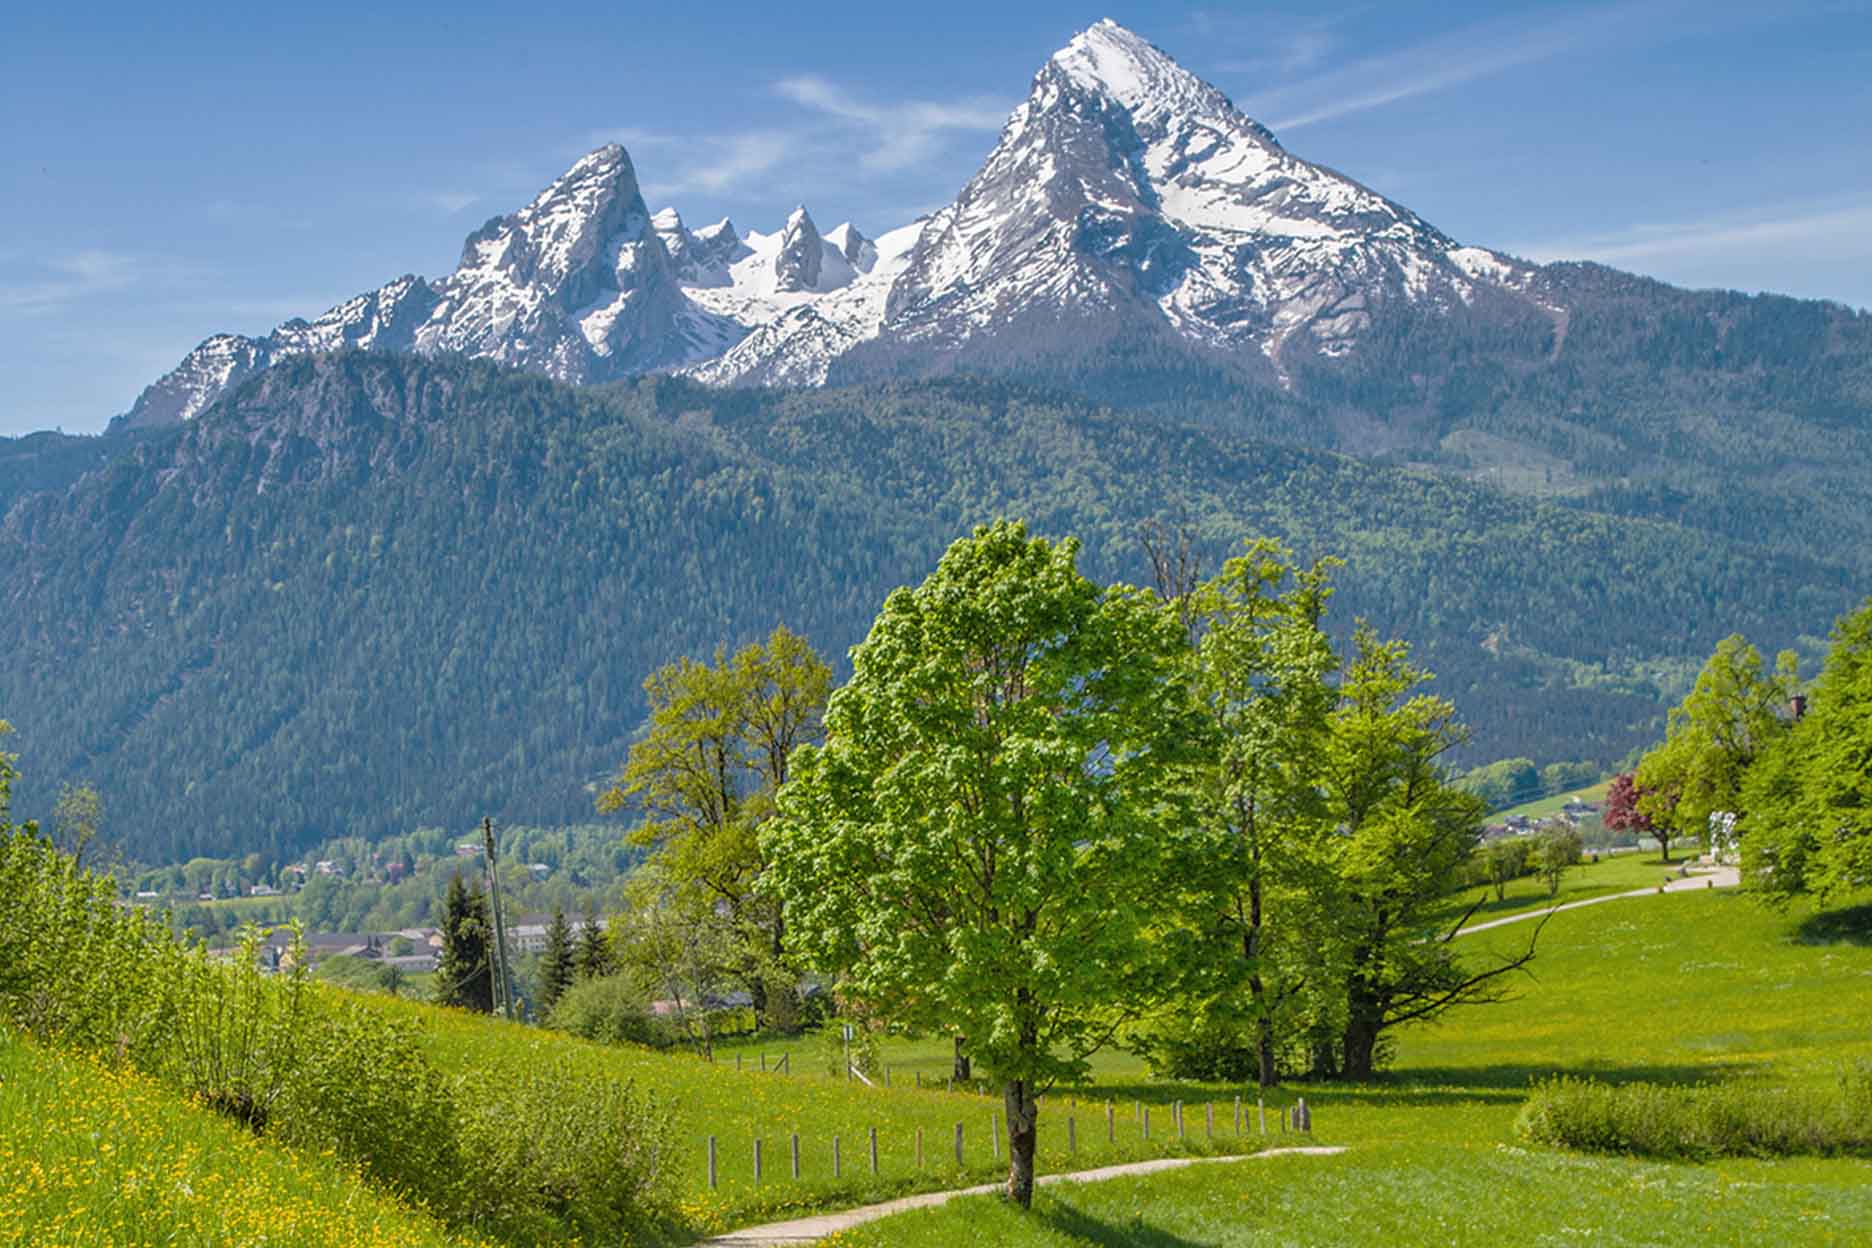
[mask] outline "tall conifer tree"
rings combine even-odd
[[[572,930],[562,909],[556,909],[546,931],[545,942],[538,969],[540,989],[540,1008],[542,1013],[550,1011],[563,993],[575,979],[575,955]]]
[[[435,995],[439,1003],[489,1013],[493,1011],[493,981],[489,958],[491,926],[488,916],[486,895],[478,883],[469,888],[458,872],[452,876],[445,900],[441,929],[442,949],[438,964]]]

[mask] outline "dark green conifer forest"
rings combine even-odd
[[[1406,638],[1474,730],[1461,767],[1503,758],[1612,764],[1652,738],[1717,639],[1733,631],[1816,654],[1830,622],[1864,593],[1867,553],[1855,542],[1802,540],[1832,515],[1823,499],[1750,532],[1719,508],[1678,508],[1669,520],[1593,509],[1579,492],[1534,498],[1463,479],[1447,464],[1376,462],[1298,445],[1270,437],[1271,415],[1231,425],[1219,398],[1181,408],[1114,408],[1004,381],[957,379],[802,392],[718,391],[667,378],[580,390],[462,360],[351,354],[290,361],[254,379],[194,422],[160,435],[8,445],[0,459],[0,700],[31,783],[17,794],[22,813],[47,811],[60,783],[95,781],[128,850],[143,862],[252,850],[283,856],[323,839],[497,820],[543,824],[582,822],[644,721],[643,676],[661,664],[795,628],[839,667],[891,587],[921,580],[953,538],[996,516],[1021,517],[1035,533],[1080,536],[1088,575],[1144,583],[1150,574],[1137,534],[1152,519],[1187,528],[1210,571],[1251,535],[1280,538],[1302,559],[1345,557],[1331,619]],[[1627,484],[1619,511],[1646,511],[1643,484]]]

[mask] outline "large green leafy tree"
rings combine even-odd
[[[1335,693],[1329,680],[1337,661],[1320,622],[1328,599],[1331,560],[1298,569],[1280,545],[1254,542],[1188,598],[1187,606],[1171,600],[1193,636],[1191,687],[1202,737],[1201,762],[1191,770],[1200,830],[1199,856],[1185,877],[1192,893],[1185,906],[1194,923],[1166,938],[1196,939],[1201,949],[1230,949],[1233,957],[1203,956],[1198,949],[1182,964],[1195,970],[1189,1014],[1154,1028],[1147,1043],[1167,1051],[1178,1074],[1235,1078],[1250,1063],[1263,1086],[1276,1082],[1277,1016],[1292,1004],[1303,977],[1290,953],[1305,938],[1303,916],[1328,831],[1317,775]]]
[[[1743,787],[1742,805],[1749,813],[1746,835],[1741,838],[1742,861],[1750,886],[1779,901],[1810,891],[1826,900],[1872,884],[1872,599],[1836,625],[1828,655],[1806,705],[1806,712],[1751,767]]]
[[[1519,957],[1465,964],[1457,959],[1449,941],[1456,928],[1438,932],[1432,914],[1463,881],[1487,808],[1481,799],[1450,781],[1439,760],[1466,737],[1449,701],[1420,691],[1430,674],[1412,664],[1404,642],[1382,640],[1361,622],[1339,678],[1337,706],[1329,714],[1319,782],[1331,824],[1330,869],[1321,875],[1310,945],[1316,958],[1311,982],[1317,995],[1315,1065],[1357,1080],[1374,1075],[1382,1037],[1400,1024],[1432,1018],[1460,1002],[1488,998],[1497,979],[1529,961],[1533,947]],[[1325,1038],[1328,1028],[1337,1030],[1336,1045]]]
[[[1744,778],[1754,761],[1788,730],[1787,706],[1798,687],[1797,655],[1783,650],[1769,671],[1759,651],[1738,633],[1720,641],[1689,692],[1669,714],[1666,740],[1646,754],[1636,770],[1635,783],[1644,793],[1637,805],[1656,824],[1668,823],[1680,837],[1697,837],[1707,833],[1711,814],[1732,813],[1743,827],[1749,813],[1742,802]]]
[[[654,850],[660,876],[673,886],[699,893],[740,945],[735,974],[749,991],[762,1022],[772,1022],[774,989],[790,1001],[796,980],[786,957],[784,921],[777,903],[756,890],[765,866],[758,838],[759,826],[774,813],[773,794],[788,777],[791,757],[799,747],[819,739],[831,672],[805,639],[781,626],[762,644],[749,645],[730,657],[718,649],[713,665],[685,658],[653,673],[643,684],[651,708],[647,733],[632,747],[616,783],[598,799],[601,812],[640,808],[646,818],[631,837]]]
[[[451,877],[445,897],[440,933],[442,941],[434,989],[437,1002],[489,1014],[493,1009],[493,979],[489,956],[492,934],[486,895],[478,883],[469,888],[458,871]]]
[[[770,882],[803,949],[819,966],[842,975],[841,990],[875,1016],[966,1034],[974,1061],[1003,1085],[1010,1159],[1007,1194],[1023,1206],[1031,1202],[1039,1095],[1056,1081],[1084,1073],[1087,1057],[1165,990],[1148,931],[1188,824],[1177,804],[1176,729],[1188,708],[1180,660],[1186,644],[1174,619],[1140,590],[1100,587],[1077,571],[1078,543],[1031,538],[1020,523],[999,522],[954,543],[922,586],[893,591],[853,659],[854,676],[831,700],[824,748],[802,751],[780,799],[782,814],[762,838],[771,863]]]

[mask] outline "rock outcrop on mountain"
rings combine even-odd
[[[711,315],[685,296],[676,264],[643,201],[629,155],[614,143],[588,154],[519,212],[492,220],[467,238],[457,270],[437,282],[408,275],[331,309],[313,321],[289,320],[261,339],[219,334],[203,343],[174,370],[147,389],[124,419],[132,428],[192,417],[227,388],[284,357],[351,347],[424,353],[459,352],[575,383],[603,381],[663,369],[718,355],[745,334],[744,327]]]

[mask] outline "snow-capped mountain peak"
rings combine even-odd
[[[878,257],[877,246],[848,221],[840,224],[824,235],[825,241],[836,249],[854,269],[861,273],[869,273],[876,264]]]
[[[1109,97],[1140,119],[1166,114],[1221,114],[1235,111],[1225,95],[1184,68],[1146,40],[1107,17],[1080,33],[1050,58],[1047,66],[1081,89]]]
[[[987,158],[951,204],[872,241],[848,222],[822,235],[803,204],[775,232],[739,231],[729,220],[691,231],[673,206],[649,212],[629,154],[615,143],[587,153],[516,213],[494,219],[466,239],[457,271],[433,283],[408,277],[260,338],[217,335],[139,398],[131,424],[189,418],[239,379],[283,356],[347,346],[469,353],[578,383],[673,368],[719,383],[823,384],[837,362],[863,346],[892,373],[966,365],[971,358],[1028,361],[1052,351],[1074,356],[1133,343],[1185,342],[1208,356],[1286,380],[1293,351],[1345,356],[1391,307],[1457,308],[1494,289],[1564,324],[1564,314],[1533,299],[1530,267],[1478,248],[1462,248],[1398,204],[1346,177],[1293,155],[1219,91],[1138,35],[1107,19],[1089,27],[1044,61]]]
[[[802,204],[790,214],[780,237],[779,246],[773,261],[773,289],[778,292],[819,290],[826,259],[826,247],[808,211]]]

